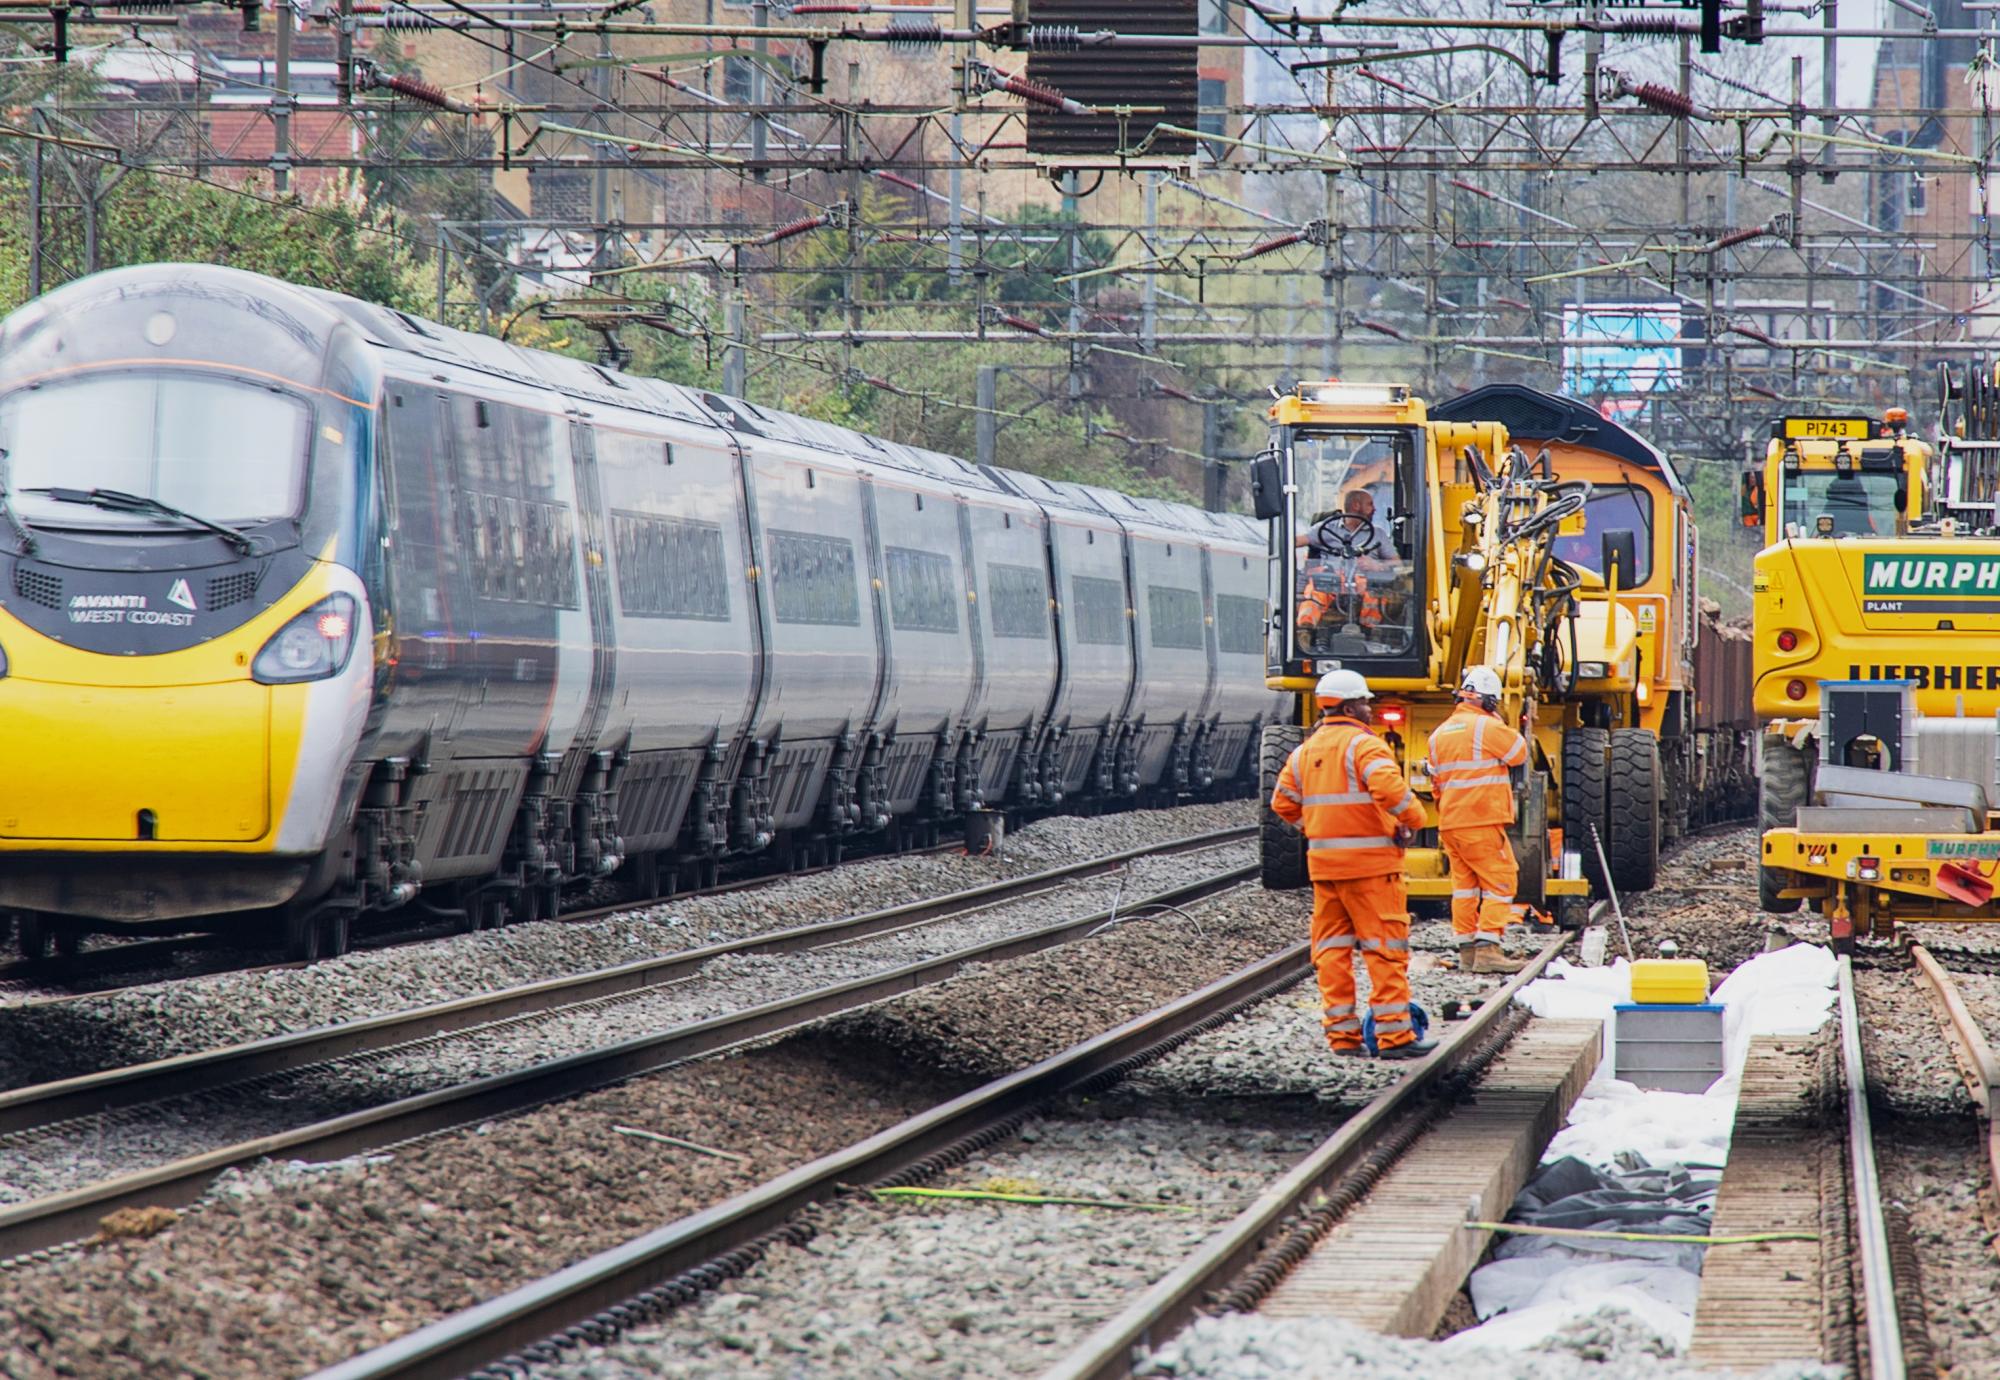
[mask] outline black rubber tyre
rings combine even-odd
[[[1764,739],[1763,766],[1759,779],[1758,816],[1760,835],[1773,829],[1797,827],[1797,810],[1808,802],[1811,785],[1812,756],[1782,738],[1772,737]],[[1778,893],[1792,882],[1790,871],[1759,866],[1760,907],[1766,912],[1782,914],[1797,912],[1802,899],[1781,897]]]
[[[1584,873],[1596,895],[1604,895],[1604,881],[1591,826],[1604,838],[1608,854],[1610,758],[1609,731],[1595,726],[1566,729],[1562,746],[1561,817],[1565,850],[1576,850],[1583,859]]]
[[[1657,738],[1645,729],[1618,729],[1610,733],[1610,792],[1608,806],[1609,827],[1605,841],[1611,870],[1611,880],[1621,895],[1649,890],[1655,885],[1658,869],[1661,809],[1660,790],[1662,781]]]
[[[1305,740],[1302,726],[1280,723],[1263,728],[1259,746],[1259,800],[1261,880],[1267,890],[1297,890],[1309,885],[1304,837],[1298,829],[1274,813],[1269,802],[1288,757]]]

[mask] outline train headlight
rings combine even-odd
[[[1610,663],[1602,661],[1586,661],[1577,663],[1577,679],[1589,680],[1606,679],[1610,673]]]
[[[275,684],[306,682],[337,675],[345,666],[354,646],[358,607],[355,600],[347,594],[335,594],[325,598],[287,623],[262,648],[252,664],[252,677],[260,683]]]

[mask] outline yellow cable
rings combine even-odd
[[[1192,1212],[1196,1209],[1186,1205],[1029,1194],[967,1189],[960,1190],[913,1187],[894,1187],[868,1190],[876,1198],[954,1199],[1001,1202],[1030,1205],[1055,1205],[1097,1207],[1149,1211]]]

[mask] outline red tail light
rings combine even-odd
[[[1785,692],[1788,698],[1795,701],[1802,701],[1807,695],[1807,685],[1804,680],[1794,678],[1787,682]]]
[[[1385,724],[1400,724],[1406,721],[1407,710],[1401,706],[1388,706],[1379,710],[1377,718]]]
[[[1777,646],[1780,651],[1789,653],[1797,649],[1799,640],[1797,634],[1790,630],[1779,631],[1776,640]]]

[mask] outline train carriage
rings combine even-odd
[[[723,397],[511,346],[349,299],[218,267],[166,265],[106,272],[52,293],[0,323],[0,421],[11,519],[0,533],[0,703],[9,769],[0,783],[0,907],[17,914],[28,949],[90,929],[282,924],[294,953],[339,950],[352,914],[422,901],[477,924],[553,912],[565,885],[622,868],[636,895],[710,878],[729,857],[827,858],[857,834],[920,840],[963,812],[1168,799],[1211,783],[1251,784],[1242,746],[1279,704],[1252,673],[1242,601],[1262,592],[1237,569],[1262,543],[1248,520],[998,471]]]

